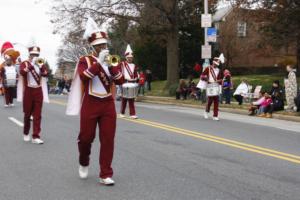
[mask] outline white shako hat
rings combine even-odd
[[[40,53],[40,47],[38,46],[34,37],[31,37],[28,43],[28,46],[27,44],[29,54],[35,54],[39,55]]]
[[[108,43],[108,37],[106,32],[102,31],[98,28],[98,26],[94,20],[90,17],[89,17],[87,21],[85,31],[83,37],[84,39],[88,40],[89,44],[93,46],[93,45],[104,44]]]
[[[126,59],[128,57],[133,57],[133,52],[130,45],[128,44],[124,55],[125,55]]]

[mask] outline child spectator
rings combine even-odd
[[[231,75],[230,71],[226,69],[225,69],[223,73],[224,77],[222,83],[223,95],[225,98],[225,102],[226,104],[230,104],[231,102],[231,90],[233,86]],[[223,96],[221,99],[221,104],[223,100]]]
[[[265,100],[265,92],[263,91],[262,90],[259,94],[259,99],[256,101],[251,103],[251,105],[249,109],[249,115],[252,115],[250,116],[257,114],[259,114],[257,115],[262,114],[258,112],[258,111],[261,105]]]
[[[261,113],[257,116],[262,117],[272,118],[272,104],[273,104],[272,100],[271,95],[270,95],[267,93],[265,93],[265,99],[262,103],[259,109],[259,113]]]
[[[138,93],[142,95],[143,97],[144,95],[145,82],[146,80],[144,79],[146,79],[145,75],[143,71],[140,71],[139,76],[139,89]]]

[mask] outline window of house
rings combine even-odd
[[[237,36],[240,37],[246,37],[246,33],[247,23],[245,22],[238,22],[237,27]]]

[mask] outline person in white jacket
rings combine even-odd
[[[242,80],[242,81],[239,85],[235,91],[233,95],[235,99],[236,99],[240,106],[241,104],[242,106],[243,100],[243,98],[247,95],[249,91],[249,87],[247,82],[246,80]]]

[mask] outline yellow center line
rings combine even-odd
[[[266,148],[249,144],[220,137],[209,134],[183,129],[176,127],[156,122],[146,120],[138,119],[121,118],[121,119],[135,123],[136,123],[168,131],[169,132],[175,133],[200,139],[232,147],[252,152],[259,154],[268,156],[295,163],[300,164],[300,156],[282,152],[271,149]],[[51,100],[51,104],[52,103],[60,105],[66,105],[66,103],[61,101]]]

